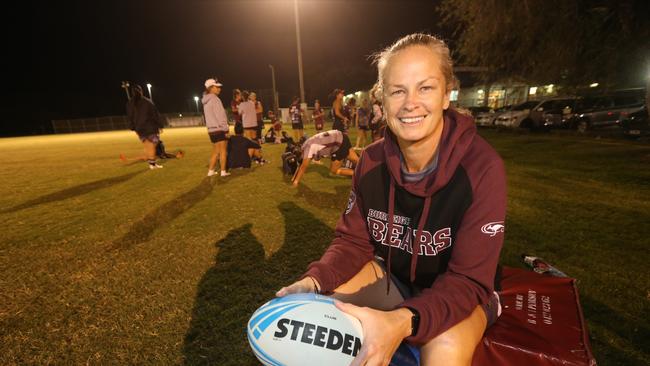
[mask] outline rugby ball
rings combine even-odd
[[[309,293],[311,294],[294,294],[272,300],[261,306],[250,318],[247,328],[247,334],[250,345],[255,355],[262,364],[270,366],[303,366],[307,364],[316,365],[349,365],[360,350],[363,340],[362,326],[358,319],[339,310],[334,304],[334,300],[330,297]]]

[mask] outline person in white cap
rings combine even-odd
[[[218,96],[221,91],[222,84],[213,78],[206,80],[204,84],[205,88],[204,94],[202,100],[206,124],[210,140],[213,144],[213,148],[210,159],[208,177],[215,175],[215,167],[218,159],[219,159],[222,177],[230,175],[226,170],[227,164],[227,146],[229,126],[228,127],[226,112],[221,101]]]

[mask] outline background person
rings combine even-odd
[[[343,113],[343,105],[344,89],[335,89],[333,92],[334,99],[331,112],[332,113],[333,123],[332,129],[338,130],[342,132],[346,132],[346,127],[350,120]]]
[[[363,99],[360,107],[357,111],[356,116],[356,120],[355,124],[357,127],[357,140],[354,148],[361,148],[365,146],[367,141],[367,133],[369,129],[369,123],[370,111],[368,107],[368,103],[367,99]]]
[[[155,106],[152,101],[144,96],[142,87],[136,84],[132,88],[132,97],[127,103],[127,117],[130,129],[136,132],[144,148],[144,154],[151,170],[162,168],[163,166],[156,164],[156,145],[160,140],[159,135],[163,127],[163,122]]]
[[[244,137],[257,142],[258,124],[257,113],[254,101],[250,97],[251,94],[247,91],[243,91],[241,94],[242,98],[242,102],[239,104],[238,109],[242,119],[242,123],[244,131]],[[259,156],[261,153],[254,148],[249,148],[249,156],[254,157]],[[259,150],[259,141],[257,150]]]
[[[250,98],[250,93],[246,90],[241,93],[242,99],[238,106],[238,111],[241,118],[244,132],[244,136],[252,140],[256,140],[257,130],[257,118],[255,104]]]
[[[256,129],[257,134],[256,139],[258,143],[262,143],[262,137],[264,125],[263,118],[263,107],[261,101],[258,100],[256,93],[252,92],[251,91],[250,96],[251,100],[255,105],[257,124],[257,131]]]
[[[215,175],[215,169],[218,158],[221,170],[220,175],[223,177],[230,175],[227,171],[227,140],[229,129],[226,112],[221,101],[218,96],[221,91],[222,84],[215,79],[211,78],[206,80],[204,84],[205,88],[202,100],[207,130],[210,140],[213,145],[213,149],[211,154],[207,176],[210,177]]]
[[[293,132],[295,141],[300,141],[304,134],[303,115],[303,111],[300,106],[300,97],[294,97],[289,111],[292,124]]]
[[[354,98],[349,98],[347,102],[344,106],[342,112],[344,116],[345,116],[347,121],[345,124],[345,129],[344,133],[346,133],[347,135],[350,125],[355,125],[356,119],[356,99]]]
[[[383,137],[385,126],[384,119],[381,102],[375,95],[378,89],[375,87],[371,90],[372,110],[372,116],[370,119],[369,127],[370,127],[372,139],[373,142]]]
[[[242,100],[241,91],[238,89],[233,89],[233,96],[231,102],[231,110],[235,126],[234,127],[235,134],[242,134],[244,130],[243,129],[242,121],[241,116],[239,112],[238,107]]]
[[[228,140],[228,159],[227,163],[228,169],[243,168],[250,168],[252,159],[249,151],[253,150],[253,157],[257,163],[262,165],[268,162],[262,158],[260,148],[262,147],[257,142],[245,137],[240,134],[236,134],[235,136],[231,136]]]
[[[302,146],[302,162],[300,166],[297,170],[292,180],[292,186],[297,187],[308,166],[312,160],[318,161],[323,157],[330,157],[331,161],[330,168],[330,173],[339,175],[350,176],[354,175],[354,170],[342,167],[342,161],[346,158],[355,163],[357,163],[359,159],[356,153],[352,148],[351,144],[347,135],[337,130],[330,130],[315,135],[306,140]]]
[[[427,34],[412,34],[401,39],[379,54],[377,60],[379,85],[388,127],[384,139],[366,148],[356,169],[348,205],[337,225],[335,238],[321,259],[311,264],[302,279],[278,291],[277,295],[315,291],[331,295],[343,302],[336,306],[361,320],[365,342],[351,365],[385,366],[403,340],[421,346],[421,365],[470,365],[474,351],[486,328],[498,315],[498,298],[494,292],[494,278],[504,235],[503,231],[485,233],[485,225],[505,224],[506,186],[504,165],[497,153],[477,133],[472,119],[448,108],[450,93],[455,81],[449,49],[443,41]]]
[[[280,135],[280,131],[282,130],[282,123],[277,117],[274,111],[269,109],[268,113],[268,117],[271,121],[272,126],[274,131],[275,131],[276,135]]]
[[[324,113],[321,107],[320,103],[318,99],[316,99],[314,103],[314,110],[312,116],[312,117],[314,121],[316,131],[322,131],[323,129],[324,123]]]

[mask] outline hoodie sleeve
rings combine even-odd
[[[454,248],[446,272],[438,276],[430,288],[423,290],[419,296],[404,301],[400,306],[416,309],[420,315],[420,322],[417,334],[405,340],[415,344],[423,344],[450,328],[469,316],[477,305],[487,303],[490,295],[494,290],[494,277],[504,237],[504,225],[506,206],[506,181],[503,163],[499,158],[486,169],[473,186],[473,201],[464,215],[459,229],[454,238]]]
[[[151,106],[152,110],[152,116],[154,120],[154,122],[157,128],[160,129],[164,128],[164,120],[162,116],[160,114],[156,106],[152,102]]]
[[[126,105],[127,116],[128,126],[130,130],[135,130],[135,110],[133,106],[131,101],[128,101]]]
[[[317,280],[321,287],[321,293],[328,294],[359,272],[364,265],[373,259],[374,248],[370,239],[363,212],[363,199],[359,193],[358,186],[359,177],[363,169],[363,156],[356,168],[353,178],[352,187],[346,209],[341,216],[336,227],[334,239],[320,260],[309,264],[307,272],[301,277],[312,276]]]

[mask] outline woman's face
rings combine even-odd
[[[257,100],[256,95],[257,94],[250,94],[250,100],[255,101]]]
[[[434,139],[437,132],[441,131],[443,124],[443,111],[449,107],[449,94],[446,90],[446,80],[441,70],[439,56],[427,47],[418,45],[408,47],[393,55],[385,67],[383,86],[383,100],[388,126],[396,136],[401,147],[415,143]]]
[[[239,93],[235,95],[235,100],[237,101],[241,101],[242,98],[241,93],[240,95]]]

